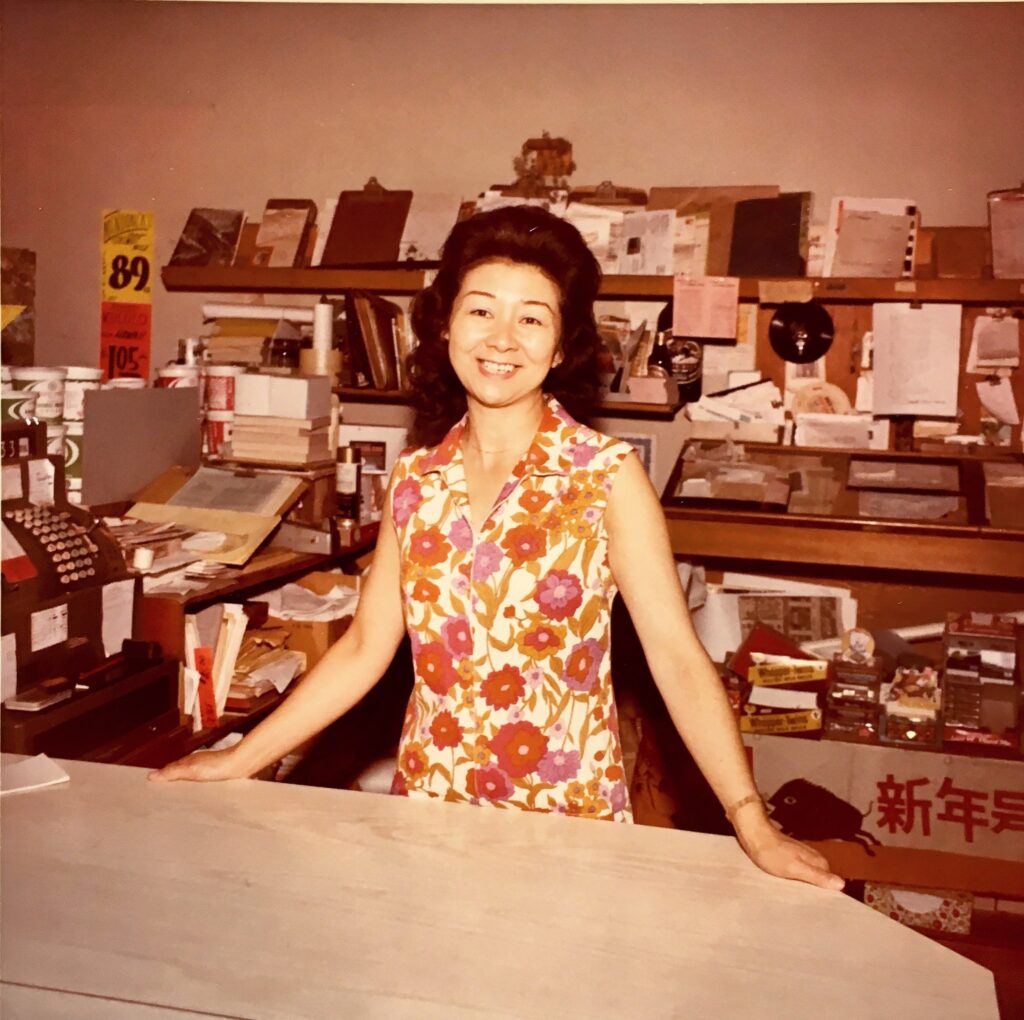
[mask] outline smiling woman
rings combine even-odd
[[[400,455],[393,471],[372,567],[353,623],[282,706],[231,750],[185,760],[165,768],[158,778],[215,779],[254,773],[344,713],[365,695],[385,671],[404,633],[410,638],[415,677],[403,724],[392,790],[397,794],[512,810],[538,811],[623,822],[632,820],[611,673],[611,605],[621,591],[671,718],[722,803],[746,852],[765,871],[833,888],[843,886],[820,854],[774,829],[758,795],[718,673],[695,635],[678,578],[659,501],[632,447],[576,421],[596,391],[598,341],[592,312],[601,273],[576,228],[539,209],[518,205],[457,223],[445,245],[434,283],[416,299],[412,316],[419,343],[411,369],[418,445]]]

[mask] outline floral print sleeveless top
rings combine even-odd
[[[460,441],[467,419],[454,426],[438,446],[404,452],[394,468],[391,509],[401,551],[401,597],[415,665],[415,679],[403,726],[392,793],[623,821],[631,821],[610,672],[610,609],[616,589],[608,563],[604,513],[615,474],[632,447],[576,423],[554,398],[548,398],[540,427],[529,450],[514,469],[479,533],[473,530]]]

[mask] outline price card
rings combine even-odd
[[[104,210],[102,231],[101,326],[100,364],[106,380],[128,375],[148,378],[151,343],[152,270],[154,255],[154,216],[148,212],[121,210]]]
[[[152,213],[120,210],[105,210],[103,216],[102,245],[102,300],[126,303],[152,303],[152,270],[154,255],[154,218]]]
[[[151,341],[151,306],[147,304],[128,304],[113,302],[103,302],[101,308],[101,340],[100,365],[107,380],[124,376],[138,376],[146,380],[149,374]]]

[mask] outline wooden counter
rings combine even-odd
[[[844,896],[767,877],[747,862],[734,840],[708,835],[252,781],[205,785],[148,785],[145,770],[66,761],[72,783],[3,800],[3,1003],[14,1017],[162,1017],[174,1010],[238,1018],[446,1017],[628,1018],[687,1017],[864,1017],[995,1018],[998,1011],[990,972]]]

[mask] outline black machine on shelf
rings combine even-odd
[[[23,753],[45,752],[68,757],[88,757],[90,752],[117,739],[124,729],[136,729],[160,718],[165,726],[177,725],[177,663],[162,660],[153,650],[130,640],[138,582],[128,571],[121,550],[102,523],[87,510],[69,503],[64,492],[64,459],[46,454],[45,425],[35,420],[3,424],[2,499],[2,633],[5,706],[0,714],[2,750]]]

